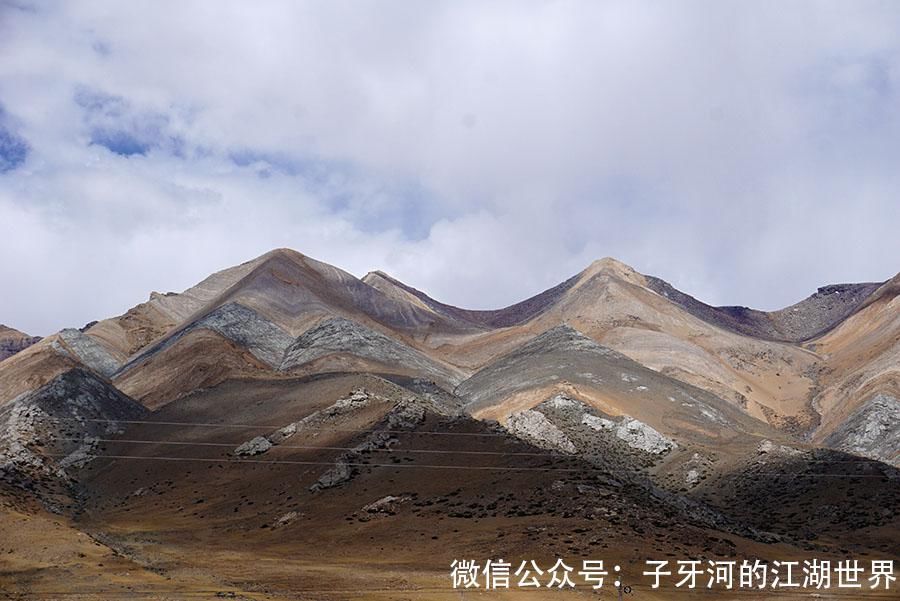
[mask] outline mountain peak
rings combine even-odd
[[[0,324],[0,336],[7,338],[27,338],[28,335],[16,329],[1,323]]]
[[[298,261],[307,259],[308,257],[302,253],[293,249],[285,247],[279,247],[267,252],[253,260],[255,262],[261,263],[271,259],[280,258]]]
[[[369,272],[361,278],[363,282],[371,285],[371,283],[379,279],[386,280],[393,283],[397,283],[398,281],[385,272],[380,270],[374,270]]]
[[[591,277],[601,274],[609,275],[638,285],[646,286],[646,278],[641,274],[628,265],[612,257],[605,257],[594,261],[582,272],[583,277]]]

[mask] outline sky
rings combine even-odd
[[[445,302],[470,308],[495,308],[514,303],[566,279],[600,257],[612,256],[710,303],[774,309],[796,302],[827,283],[884,280],[900,272],[900,2],[666,2],[266,1],[0,2],[0,322],[40,336],[117,314],[161,291],[186,289],[210,273],[285,246],[360,275],[379,268]]]

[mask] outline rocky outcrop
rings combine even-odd
[[[616,423],[612,420],[589,414],[585,414],[582,418],[581,423],[597,431],[607,430],[612,431],[616,429]]]
[[[277,366],[280,362],[287,347],[290,343],[291,339],[290,335],[285,331],[253,310],[243,305],[236,303],[230,303],[220,307],[199,321],[196,327],[205,327],[213,330],[225,337],[248,349],[255,356],[270,365]]]
[[[109,351],[93,338],[80,330],[72,328],[68,328],[59,332],[59,336],[66,350],[71,354],[81,363],[97,373],[109,378],[120,368],[120,361],[115,358]]]
[[[695,487],[710,474],[713,467],[713,462],[706,456],[696,452],[681,466],[680,472],[684,475],[683,479],[685,484],[691,487]]]
[[[630,416],[609,416],[580,400],[561,392],[542,402],[531,410],[514,413],[507,422],[507,429],[520,438],[541,447],[579,455],[595,463],[608,464],[608,460],[615,455],[619,458],[613,461],[621,469],[623,461],[635,465],[652,465],[664,455],[678,448],[677,443],[652,427]]]
[[[514,435],[542,448],[573,454],[577,452],[575,444],[556,426],[547,419],[541,412],[533,410],[526,410],[511,415],[506,424],[507,429]]]
[[[582,423],[595,430],[612,430],[618,438],[626,442],[630,448],[657,455],[663,454],[677,447],[676,443],[663,435],[650,426],[636,419],[626,416],[622,417],[619,421],[615,421],[591,415],[585,415],[582,419]]]
[[[338,460],[333,467],[324,472],[310,488],[311,491],[315,491],[322,490],[334,487],[349,481],[353,475],[352,467],[344,460]]]
[[[119,372],[124,372],[144,362],[166,349],[171,347],[187,334],[198,329],[208,329],[245,348],[257,358],[275,369],[281,364],[285,351],[294,340],[290,334],[254,310],[235,302],[230,302],[219,307],[182,328],[172,335],[142,351],[126,363]]]
[[[274,446],[268,439],[262,436],[258,436],[240,445],[234,450],[234,454],[240,456],[254,456],[264,453]]]
[[[426,418],[426,407],[417,399],[405,399],[395,404],[371,430],[365,437],[349,450],[337,457],[333,466],[324,472],[309,489],[315,491],[331,488],[349,481],[355,473],[354,468],[366,453],[388,448],[397,442],[396,433],[416,428]],[[303,431],[318,432],[340,426],[348,416],[375,403],[387,404],[389,400],[361,388],[355,390],[348,396],[337,400],[331,405],[263,436],[254,437],[235,448],[233,452],[236,456],[254,456],[263,454]]]
[[[301,514],[296,511],[290,511],[280,516],[273,524],[272,527],[277,528],[283,527],[288,525],[300,518]]]
[[[361,511],[371,514],[395,515],[402,504],[411,500],[410,496],[398,496],[388,495],[364,506]]]
[[[363,389],[356,389],[347,397],[339,399],[324,409],[315,412],[298,421],[288,424],[265,436],[258,436],[239,445],[234,451],[234,455],[249,456],[262,454],[300,432],[306,429],[322,429],[334,424],[339,418],[369,405],[371,400],[369,393]]]
[[[309,489],[314,492],[334,487],[345,483],[352,479],[365,454],[370,452],[389,448],[400,440],[394,435],[399,432],[416,428],[425,419],[426,411],[416,400],[408,399],[398,403],[372,430],[366,437],[351,450],[344,453],[337,460],[334,466],[325,472]]]
[[[386,335],[345,318],[336,317],[326,320],[299,336],[287,349],[280,367],[285,372],[330,354],[343,353],[389,365],[427,374],[450,383],[459,379],[450,370],[418,351]]]
[[[51,475],[66,479],[69,467],[79,467],[91,459],[98,440],[123,431],[123,421],[137,419],[147,414],[145,408],[87,370],[77,368],[64,373],[36,391],[24,394],[13,401],[0,416],[0,471],[16,473],[21,477],[37,475]]]
[[[900,400],[885,394],[878,394],[867,401],[848,418],[839,428],[826,438],[825,444],[833,448],[878,460],[900,467]]]

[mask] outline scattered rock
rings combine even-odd
[[[633,448],[653,454],[662,454],[671,450],[677,447],[676,443],[663,435],[650,426],[633,418],[626,416],[619,424],[616,430],[616,435],[623,440]]]
[[[338,461],[335,465],[324,473],[319,478],[310,488],[311,491],[317,491],[334,487],[344,483],[351,479],[353,472],[350,466],[342,461]]]
[[[268,439],[262,436],[258,436],[240,445],[234,450],[234,454],[240,456],[254,456],[264,453],[274,446]]]
[[[398,509],[399,505],[410,500],[411,498],[407,496],[400,497],[389,495],[366,505],[361,509],[365,512],[372,514],[377,513],[391,515],[395,515]]]
[[[277,528],[285,526],[289,524],[294,521],[300,517],[299,513],[295,511],[291,511],[284,514],[277,519],[274,523],[272,528]]]
[[[701,479],[701,475],[698,469],[691,469],[686,472],[685,478],[685,482],[690,485],[693,486],[699,483]]]

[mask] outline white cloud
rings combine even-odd
[[[506,305],[556,283],[600,256],[613,255],[706,300],[771,308],[787,304],[832,281],[883,279],[900,270],[900,203],[896,203],[900,99],[900,8],[888,2],[814,3],[495,2],[159,3],[68,2],[37,5],[34,12],[0,4],[0,101],[16,134],[31,146],[25,164],[0,176],[0,278],[13,293],[0,297],[0,320],[39,334],[120,312],[154,289],[181,289],[217,269],[287,245],[358,273],[380,267],[447,302],[476,307]],[[114,108],[94,111],[78,100],[79,91],[114,99]]]

